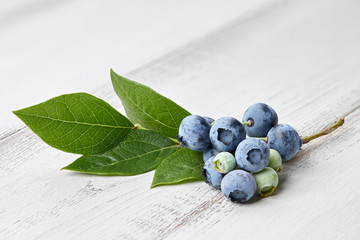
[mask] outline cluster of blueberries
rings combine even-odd
[[[286,124],[278,124],[278,117],[273,108],[266,104],[262,103],[256,103],[248,108],[243,116],[242,123],[233,117],[223,117],[215,121],[211,118],[192,115],[185,117],[182,121],[179,128],[178,140],[182,146],[197,151],[203,152],[204,165],[202,173],[205,178],[205,182],[217,189],[220,189],[227,198],[234,202],[246,202],[257,192],[263,197],[271,195],[274,191],[278,184],[278,173],[282,168],[282,161],[287,161],[294,157],[302,145],[302,139],[293,127]]]

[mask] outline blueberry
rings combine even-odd
[[[203,118],[211,125],[215,120],[213,118],[207,117],[204,116]]]
[[[277,172],[280,172],[282,169],[282,160],[280,154],[275,150],[274,149],[270,149],[270,158],[269,163],[267,167],[269,167],[273,169]]]
[[[205,163],[210,157],[215,156],[219,153],[216,149],[212,148],[209,149],[203,152],[203,159]]]
[[[258,103],[251,105],[246,111],[243,116],[242,122],[246,122],[250,120],[253,123],[250,125],[246,125],[245,128],[247,135],[251,137],[265,137],[270,129],[278,124],[278,117],[276,113],[273,108],[272,109],[269,105],[262,103]]]
[[[302,144],[302,140],[301,138],[295,129],[289,125],[285,124],[279,124],[271,129],[267,135],[268,142],[268,146],[272,149],[274,149],[279,152],[280,155],[282,159],[282,161],[287,161],[294,157],[296,155]]]
[[[221,190],[225,197],[229,199],[234,202],[238,202],[242,203],[248,201],[255,193],[257,188],[255,179],[254,178],[251,174],[243,170],[233,170],[224,176],[221,183]]]
[[[211,145],[209,137],[210,123],[202,117],[195,115],[191,115],[184,118],[181,123],[179,128],[178,141],[181,142],[184,147],[187,147],[192,150],[200,151],[204,151],[208,149]]]
[[[230,117],[224,117],[215,121],[210,130],[210,139],[213,146],[216,149],[220,152],[225,151],[229,152],[233,152],[236,148],[239,143],[246,138],[246,134],[245,129],[239,121],[234,118]]]
[[[214,156],[210,158],[205,162],[202,172],[202,174],[205,178],[205,182],[217,189],[220,189],[221,185],[221,182],[224,175],[216,170],[215,170],[213,161],[215,157]]]
[[[232,154],[228,152],[221,152],[216,155],[214,161],[214,168],[221,173],[227,173],[234,169],[236,166],[236,162],[234,157],[233,154]]]
[[[258,172],[265,168],[269,164],[270,153],[268,145],[263,141],[257,138],[247,138],[239,144],[235,152],[235,158],[238,166],[243,169],[250,172]]]
[[[278,176],[277,172],[273,169],[268,167],[266,167],[261,171],[253,174],[254,179],[255,178],[257,186],[257,192],[259,193],[261,197],[266,197],[271,195],[274,191],[278,184]]]

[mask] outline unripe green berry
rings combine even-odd
[[[269,167],[265,167],[262,171],[256,173],[252,173],[256,181],[257,187],[257,191],[260,195],[262,197],[266,197],[271,195],[274,191],[278,184],[278,177],[277,172],[273,169]]]
[[[275,150],[274,149],[270,149],[270,158],[269,163],[267,167],[269,167],[273,169],[277,172],[280,172],[282,169],[282,160],[280,154]]]
[[[220,152],[215,156],[214,163],[214,168],[221,173],[227,173],[234,169],[236,165],[236,161],[234,155],[228,152]]]

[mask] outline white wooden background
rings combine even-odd
[[[1,89],[0,176],[0,239],[241,239],[360,239],[360,128],[359,124],[360,114],[360,1],[354,0],[204,1],[122,1],[34,1],[30,3],[19,0],[0,9],[0,76]],[[261,101],[268,103],[276,109],[280,122],[292,125],[303,135],[309,135],[328,126],[341,117],[347,117],[344,126],[327,136],[305,145],[296,158],[286,163],[280,175],[280,184],[273,196],[263,199],[257,198],[246,204],[234,204],[224,198],[220,192],[201,182],[149,189],[153,173],[127,177],[100,177],[58,170],[78,157],[47,146],[8,111],[37,103],[62,93],[77,91],[89,91],[122,111],[121,104],[110,86],[109,71],[111,66],[119,73],[150,86],[178,103],[193,113],[217,118],[226,115],[240,118],[250,104]]]

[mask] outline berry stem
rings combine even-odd
[[[266,137],[258,137],[258,139],[263,140],[266,144],[268,142],[268,138]]]
[[[332,132],[344,124],[345,118],[341,118],[341,119],[337,121],[331,126],[317,133],[310,136],[304,137],[302,138],[303,142],[304,145],[312,140],[317,138],[328,134]]]
[[[247,121],[242,123],[242,125],[245,125],[252,126],[252,121],[250,120]]]

